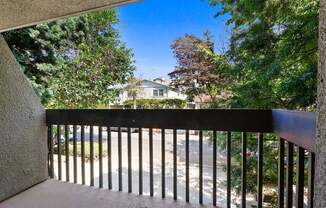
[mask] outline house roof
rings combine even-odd
[[[142,82],[146,81],[157,85],[165,87],[170,88],[170,86],[166,84],[161,83],[150,80],[145,79],[143,80],[142,81]]]
[[[34,25],[40,23],[76,15],[87,12],[91,11],[98,10],[108,7],[112,7],[133,2],[139,1],[141,0],[54,0],[11,0],[0,0],[0,33],[6,31],[27,26]]]
[[[109,89],[123,89],[127,87],[129,85],[127,84],[116,84],[118,85],[109,86]],[[165,87],[170,88],[169,86],[161,83],[156,82],[151,80],[146,79],[142,79],[144,80],[141,80],[141,82],[149,82],[154,84],[157,85]]]

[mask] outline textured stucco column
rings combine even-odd
[[[32,89],[30,84],[20,69],[20,67],[0,33],[0,201],[28,188],[46,179],[47,177],[47,148],[45,118],[45,111],[41,104],[39,99]]]
[[[326,0],[321,0],[320,5],[320,13],[319,36],[319,47],[320,57],[318,71],[318,82],[317,114],[318,112],[317,121],[317,131],[316,154],[316,167],[315,188],[315,192],[314,203],[316,208],[326,208]]]

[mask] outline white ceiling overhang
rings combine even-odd
[[[2,32],[14,29],[37,24],[62,18],[72,16],[91,11],[99,10],[108,7],[113,7],[138,1],[140,0],[0,0],[0,32]]]

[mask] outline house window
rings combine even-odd
[[[153,91],[153,95],[154,97],[158,97],[158,93],[159,93],[157,89],[154,89]]]
[[[159,96],[163,97],[164,95],[164,91],[165,90],[161,89],[159,91]]]

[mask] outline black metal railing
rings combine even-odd
[[[103,136],[106,132],[107,164],[107,188],[112,190],[112,141],[111,136],[113,131],[117,134],[118,170],[118,190],[123,191],[122,138],[122,134],[127,134],[127,192],[133,193],[132,150],[133,135],[138,134],[138,193],[142,196],[144,187],[143,168],[143,140],[148,138],[149,176],[149,195],[154,197],[154,171],[153,164],[155,155],[160,155],[161,163],[161,197],[166,198],[166,131],[172,130],[172,162],[173,199],[178,200],[178,170],[177,153],[178,131],[183,129],[185,137],[185,173],[185,201],[190,202],[189,171],[189,135],[192,130],[198,132],[198,200],[199,204],[203,204],[204,177],[203,172],[203,133],[207,131],[211,132],[213,140],[212,169],[212,204],[217,205],[217,174],[216,170],[217,162],[217,132],[226,132],[226,206],[231,207],[231,164],[232,132],[242,132],[241,145],[242,150],[241,177],[241,207],[246,207],[247,187],[247,134],[257,133],[258,146],[257,183],[257,207],[263,207],[263,169],[264,133],[273,133],[279,136],[278,179],[278,207],[304,206],[304,186],[305,170],[308,169],[308,207],[313,207],[314,153],[315,128],[316,124],[314,113],[277,110],[229,110],[214,109],[210,110],[46,110],[47,117],[49,148],[49,174],[51,178],[55,178],[55,170],[54,166],[57,165],[57,179],[62,180],[62,150],[64,146],[66,181],[70,181],[70,171],[69,152],[70,132],[72,128],[73,174],[73,182],[77,184],[77,178],[81,176],[81,184],[86,184],[85,169],[85,138],[89,140],[89,169],[90,173],[89,184],[94,187],[94,125],[97,129],[98,157],[99,187],[103,189]],[[157,152],[157,148],[153,149],[153,132],[156,128],[160,130],[161,152]],[[77,148],[77,136],[80,144],[80,169],[78,173]],[[309,158],[309,167],[305,168],[305,159],[307,153]],[[295,196],[293,192],[294,172],[296,175]],[[148,129],[148,137],[144,138],[143,129]],[[85,131],[86,126],[89,133],[89,138],[86,138]],[[80,129],[80,135],[77,135],[77,129]],[[55,154],[58,157],[55,165]],[[64,136],[61,134],[64,129]]]

